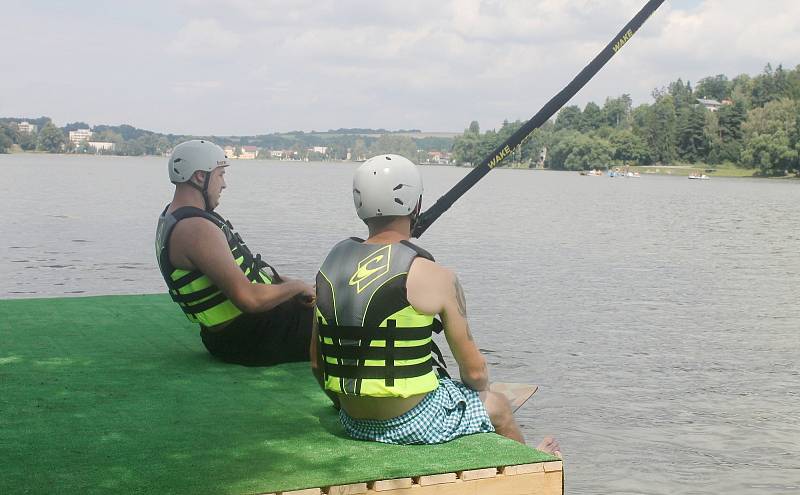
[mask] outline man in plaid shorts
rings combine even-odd
[[[490,391],[486,362],[474,341],[468,323],[464,292],[454,272],[434,262],[429,253],[409,242],[412,226],[421,209],[422,179],[416,165],[399,155],[379,155],[368,160],[355,172],[353,184],[354,200],[358,215],[368,225],[369,237],[365,240],[352,238],[339,242],[330,252],[318,273],[316,287],[316,324],[312,338],[312,366],[324,389],[340,407],[340,419],[347,434],[354,438],[396,444],[430,444],[446,442],[461,436],[484,432],[494,432],[523,443],[524,438],[513,416],[509,401],[501,394]],[[461,382],[452,380],[436,371],[432,353],[439,354],[431,337],[442,329],[459,368]],[[556,440],[547,437],[537,448],[552,453],[559,450]]]

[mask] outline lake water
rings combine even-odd
[[[572,494],[723,494],[800,493],[800,305],[800,182],[717,178],[706,182],[651,175],[636,179],[579,176],[575,173],[499,169],[492,172],[428,230],[419,243],[459,274],[465,288],[473,333],[489,359],[494,380],[539,383],[540,391],[517,414],[530,443],[551,432],[559,438],[565,456],[566,490]],[[164,158],[0,155],[0,205],[0,298],[163,292],[163,284],[153,256],[155,220],[171,196]],[[353,164],[235,161],[229,170],[219,212],[230,219],[250,245],[285,274],[311,280],[329,248],[342,237],[366,234],[354,212],[350,187]],[[428,206],[468,171],[451,167],[424,167],[423,172]]]

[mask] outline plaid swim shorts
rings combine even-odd
[[[494,428],[477,392],[460,383],[447,378],[440,378],[438,388],[430,393],[416,406],[400,416],[385,420],[357,419],[350,417],[344,410],[340,410],[340,420],[347,434],[356,439],[395,444],[434,444],[448,442],[458,437],[477,433],[494,432]]]

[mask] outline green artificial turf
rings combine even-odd
[[[437,446],[394,446],[356,441],[345,437],[335,412],[314,381],[306,362],[267,368],[251,368],[221,363],[210,357],[201,344],[198,331],[165,295],[0,300],[0,440],[0,493],[213,493],[250,494],[550,460],[554,458],[494,434],[475,435]]]

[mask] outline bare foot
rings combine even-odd
[[[536,448],[541,451],[551,454],[561,458],[560,447],[557,440],[552,437],[546,436],[542,441]]]

